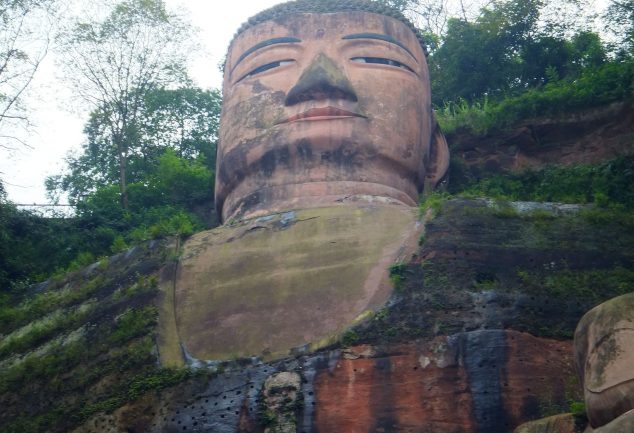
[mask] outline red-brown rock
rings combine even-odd
[[[510,331],[477,331],[448,337],[440,337],[429,343],[414,343],[394,346],[374,354],[365,348],[359,351],[367,354],[349,353],[337,362],[334,368],[319,371],[315,379],[316,404],[314,426],[318,432],[356,433],[381,431],[390,432],[440,432],[445,433],[508,432],[521,423],[538,417],[547,405],[562,405],[568,395],[578,393],[571,381],[574,376],[570,343],[536,338],[527,334]]]

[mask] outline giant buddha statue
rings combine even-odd
[[[162,313],[161,357],[164,363],[197,362],[253,357],[271,359],[328,345],[349,326],[384,305],[393,289],[387,276],[390,265],[409,258],[419,239],[421,227],[416,207],[420,195],[442,181],[448,166],[448,147],[433,117],[425,46],[417,30],[397,11],[367,0],[298,0],[275,6],[252,17],[235,35],[226,57],[216,183],[216,207],[225,225],[193,236],[184,245],[173,287]]]
[[[634,431],[634,292],[611,299],[597,306],[584,315],[580,321],[575,332],[574,356],[583,387],[586,410],[590,426],[586,433],[622,433]]]
[[[415,206],[426,182],[432,187],[447,168],[447,149],[434,122],[431,108],[429,79],[424,46],[414,29],[399,15],[370,2],[296,1],[275,7],[258,15],[239,31],[228,52],[225,69],[216,190],[217,207],[224,220],[241,219],[292,209],[320,206],[355,195],[381,197],[396,203]]]

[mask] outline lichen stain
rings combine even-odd
[[[607,368],[616,360],[623,351],[617,343],[615,335],[609,335],[594,349],[598,352],[596,358],[596,363],[594,364],[592,373],[594,377],[595,386],[602,384],[605,380],[604,376]]]
[[[296,145],[297,151],[297,155],[303,160],[309,160],[309,161],[313,159],[313,155],[312,146],[309,140],[305,139],[301,139]]]
[[[328,162],[336,164],[336,165],[348,168],[358,168],[362,166],[359,150],[349,143],[343,143],[333,151],[325,151],[321,153],[321,158],[322,162]]]
[[[266,152],[262,157],[259,162],[260,166],[260,172],[266,177],[271,177],[275,171],[278,165],[283,165],[288,167],[290,163],[290,155],[288,147],[284,146],[286,147],[272,149]]]

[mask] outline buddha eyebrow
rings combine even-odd
[[[359,33],[345,36],[341,38],[345,40],[360,39],[374,39],[384,41],[398,46],[407,52],[412,58],[418,62],[416,58],[412,52],[402,43],[389,35],[372,33]]]
[[[291,43],[298,43],[302,40],[294,37],[279,37],[270,39],[260,42],[248,49],[239,57],[234,66],[234,68],[246,57],[251,54],[255,51],[268,46],[276,44]]]

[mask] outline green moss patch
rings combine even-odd
[[[93,266],[51,283],[45,290],[15,305],[5,304],[0,311],[3,329],[7,336],[0,344],[0,404],[3,408],[0,417],[3,432],[16,433],[42,431],[67,432],[98,412],[110,412],[150,391],[166,388],[187,379],[192,373],[185,369],[166,369],[158,366],[154,340],[157,321],[157,310],[153,304],[157,293],[157,273],[167,259],[167,244],[154,243],[114,256],[102,266]]]

